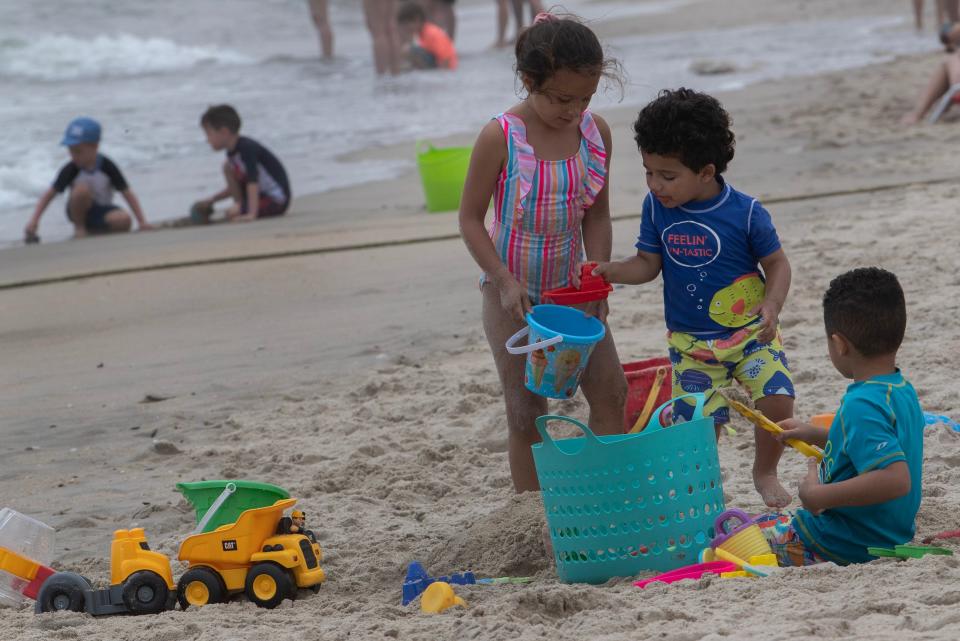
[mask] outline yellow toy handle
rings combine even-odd
[[[734,563],[746,571],[757,576],[764,577],[769,576],[770,572],[758,568],[758,567],[747,562],[733,554],[721,548],[715,548],[713,551],[716,558]]]
[[[657,369],[655,379],[651,386],[649,393],[642,411],[634,425],[628,433],[635,433],[642,430],[646,426],[663,383],[667,372],[667,367],[660,365]]]
[[[728,403],[753,424],[773,434],[780,434],[785,431],[776,423],[766,417],[761,413],[746,406],[738,401],[728,398]],[[808,457],[814,458],[818,461],[822,461],[823,457],[823,453],[819,449],[814,447],[803,441],[795,439],[787,439],[786,443],[801,453]]]

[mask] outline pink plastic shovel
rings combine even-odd
[[[685,579],[698,579],[707,574],[720,574],[726,572],[734,572],[740,569],[736,564],[726,561],[712,561],[714,562],[701,563],[687,566],[650,578],[634,582],[634,585],[639,588],[644,588],[652,583],[659,582],[668,584]]]

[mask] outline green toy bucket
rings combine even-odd
[[[289,498],[289,493],[282,488],[271,484],[241,480],[213,480],[196,482],[177,483],[176,487],[195,509],[197,522],[195,533],[210,532],[223,525],[235,523],[243,512],[249,509],[272,506],[277,500]]]
[[[466,147],[435,148],[427,142],[419,141],[416,147],[418,167],[425,195],[427,210],[431,212],[458,211],[472,148]]]
[[[662,410],[677,399],[666,402],[653,413],[650,423],[640,433],[605,436],[595,436],[588,427],[566,416],[541,416],[535,422],[544,442],[532,446],[559,578],[565,582],[602,583],[616,576],[632,576],[642,571],[664,572],[697,562],[699,550],[707,546],[714,535],[713,518],[725,509],[713,419],[703,416],[704,394],[687,394],[697,400],[693,420],[664,428],[658,421]],[[554,440],[545,429],[552,419],[574,424],[584,433],[582,437]]]

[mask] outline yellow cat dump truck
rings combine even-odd
[[[87,578],[72,572],[58,572],[23,553],[27,536],[17,528],[33,520],[6,509],[7,519],[0,518],[0,529],[6,526],[7,540],[15,541],[17,550],[0,546],[0,596],[35,598],[37,613],[66,610],[98,615],[155,613],[174,608],[178,600],[183,608],[221,602],[241,592],[260,607],[274,608],[285,598],[295,598],[299,587],[318,591],[326,576],[319,564],[323,556],[311,533],[282,513],[297,503],[284,490],[263,484],[243,481],[217,481],[178,485],[196,507],[198,520],[196,532],[181,543],[178,558],[189,566],[178,583],[174,583],[170,560],[163,554],[150,550],[143,528],[115,531],[111,546],[111,577],[109,587],[97,590]],[[53,532],[48,526],[34,521],[35,526]],[[275,500],[278,493],[285,497]]]
[[[116,530],[111,545],[111,586],[104,589],[95,589],[87,578],[73,572],[53,572],[44,580],[36,596],[36,613],[60,610],[86,612],[93,615],[157,613],[174,607],[176,600],[176,591],[169,559],[163,554],[151,551],[142,527],[129,530]]]
[[[274,608],[286,598],[294,599],[298,588],[309,588],[318,591],[326,576],[319,565],[322,555],[320,547],[302,534],[277,533],[283,530],[283,512],[295,504],[296,498],[277,500],[273,505],[244,511],[234,523],[221,526],[210,532],[195,534],[182,541],[178,558],[190,566],[177,583],[177,598],[182,608],[223,602],[241,591],[253,602],[262,607]]]

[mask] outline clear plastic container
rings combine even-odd
[[[42,522],[9,508],[2,508],[0,512],[0,546],[45,565],[49,565],[53,558],[55,530]],[[28,582],[0,569],[0,604],[15,607],[25,600],[20,591]]]

